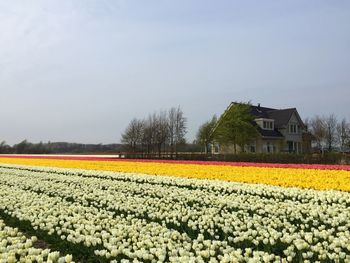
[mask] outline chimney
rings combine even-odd
[[[260,109],[260,103],[258,103],[258,109]]]

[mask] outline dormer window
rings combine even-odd
[[[261,118],[257,118],[259,119],[255,119],[255,121],[260,128],[266,130],[274,130],[274,121],[273,119]]]
[[[263,121],[263,129],[272,130],[273,130],[273,122],[271,121]]]

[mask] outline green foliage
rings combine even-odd
[[[215,138],[219,143],[224,144],[233,144],[235,153],[237,152],[236,146],[239,145],[243,150],[245,145],[251,142],[258,134],[255,126],[254,125],[254,116],[250,112],[250,103],[237,103],[233,105],[226,111],[224,113],[219,120],[216,128],[214,134]]]
[[[200,127],[197,134],[197,143],[205,148],[204,149],[205,153],[207,153],[209,148],[209,144],[213,142],[214,138],[214,134],[213,131],[217,123],[217,117],[214,115],[211,120],[206,122],[200,126]]]

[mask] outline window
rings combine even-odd
[[[289,128],[291,129],[289,129],[290,133],[297,133],[298,129],[297,127],[299,127],[295,124],[290,124]]]
[[[270,148],[272,148],[269,142],[267,142],[267,146],[266,146],[268,154],[269,153],[270,153],[272,149]]]
[[[263,152],[269,153],[273,153],[277,152],[277,148],[273,142],[271,143],[272,142],[267,142],[263,144]]]
[[[300,142],[291,141],[287,141],[288,151],[290,153],[301,153],[302,151],[302,146]]]
[[[277,152],[277,148],[274,144],[273,146],[273,151],[274,153]]]
[[[263,121],[263,128],[266,129],[272,130],[273,128],[273,122],[269,121]]]
[[[251,153],[255,153],[256,152],[255,145],[251,145],[250,147],[250,151]]]
[[[219,153],[219,147],[220,146],[216,145],[214,147],[214,153]]]
[[[245,144],[244,150],[245,148],[246,152],[255,153],[256,151],[256,142],[254,141],[250,143],[246,145]]]

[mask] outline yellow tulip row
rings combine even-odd
[[[172,176],[190,178],[220,180],[258,184],[265,184],[277,186],[307,188],[319,190],[329,190],[331,189],[350,192],[350,171],[340,170],[329,170],[313,169],[291,168],[253,167],[230,166],[224,165],[213,165],[191,164],[169,163],[126,161],[109,161],[79,160],[38,159],[22,158],[1,158],[0,163],[16,164],[36,166],[41,166],[65,168],[74,168],[92,170],[120,172]]]

